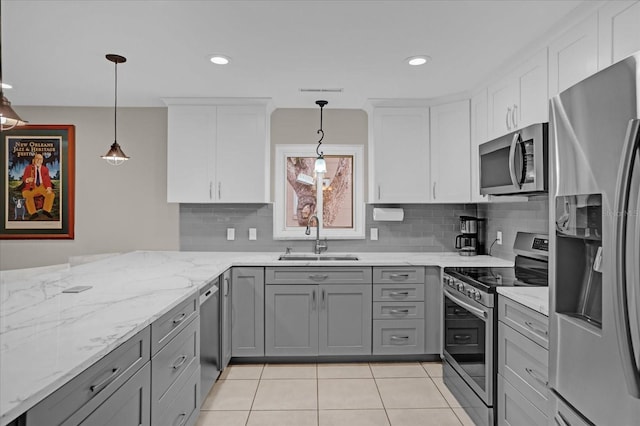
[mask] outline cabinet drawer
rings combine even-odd
[[[152,416],[152,426],[194,425],[199,414],[200,404],[200,370],[197,366],[192,374],[183,375],[175,384],[176,389],[171,391],[172,399],[162,406],[157,415]]]
[[[334,283],[341,284],[354,284],[371,283],[371,267],[311,267],[305,266],[303,267],[267,267],[265,270],[265,280],[266,284],[330,284]]]
[[[519,392],[502,376],[498,373],[497,380],[498,389],[497,400],[497,424],[500,426],[519,426],[523,425],[542,426],[549,424],[545,412],[538,409]]]
[[[198,368],[199,362],[199,333],[200,317],[196,316],[181,332],[158,352],[152,359],[152,374],[153,380],[151,393],[154,412],[158,411],[156,405],[162,406],[167,400],[171,400],[175,397],[170,394],[171,386],[183,375],[190,376],[194,370]]]
[[[155,354],[187,325],[199,312],[199,305],[198,294],[194,294],[174,308],[152,323],[151,328],[151,355]]]
[[[499,316],[499,320],[520,332],[535,342],[547,349],[549,348],[548,335],[548,317],[501,295],[498,302]]]
[[[424,302],[388,302],[373,302],[373,319],[423,319],[425,306]]]
[[[425,283],[425,267],[373,267],[373,283]]]
[[[548,405],[548,351],[503,323],[499,322],[498,327],[498,372],[514,387],[539,409],[545,412]]]
[[[150,358],[150,339],[149,326],[142,331],[118,347],[28,411],[27,416],[27,426],[48,425],[61,425],[67,420],[67,424],[77,424],[94,410],[140,369]]]
[[[424,337],[425,333],[424,324],[424,320],[418,319],[413,320],[373,320],[373,355],[396,354],[420,354],[424,353]]]
[[[373,284],[373,300],[376,301],[386,302],[391,301],[424,301],[424,284],[419,283],[417,284],[399,284]]]
[[[150,426],[149,389],[151,380],[150,373],[150,366],[147,362],[141,369],[101,405],[79,424],[79,426]],[[75,426],[79,423],[72,422],[68,426]]]

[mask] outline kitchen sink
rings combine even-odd
[[[357,256],[353,255],[323,255],[307,254],[309,255],[301,254],[285,254],[280,256],[278,260],[297,261],[355,261],[359,260]]]

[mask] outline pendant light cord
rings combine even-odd
[[[318,145],[316,149],[316,153],[319,157],[323,156],[323,152],[319,151],[322,141],[324,137],[323,124],[323,110],[324,106],[329,102],[323,100],[319,100],[315,103],[320,106],[320,129],[316,133],[321,135],[321,136],[318,142]]]
[[[114,142],[117,142],[117,96],[118,92],[117,87],[117,67],[118,63],[114,61],[115,71],[115,93],[114,100],[115,98],[114,109]]]

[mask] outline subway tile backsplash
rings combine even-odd
[[[288,247],[299,252],[311,251],[312,242],[308,240],[273,240],[273,204],[180,204],[180,249],[186,251],[283,251]],[[392,206],[404,208],[405,216],[403,222],[373,222],[373,205],[366,205],[366,238],[361,240],[329,240],[329,251],[338,252],[431,252],[454,251],[455,236],[459,233],[459,217],[463,215],[475,216],[477,211],[475,204],[411,204]],[[370,241],[370,228],[378,228],[379,237],[377,241]],[[235,240],[227,241],[227,228],[235,228]],[[257,228],[257,240],[249,241],[249,228]],[[377,205],[374,207],[387,207],[387,205]],[[299,232],[304,237],[304,229]]]
[[[402,207],[405,213],[403,222],[387,222],[373,221],[373,207],[391,207],[386,205],[366,205],[366,238],[361,240],[329,240],[329,252],[432,252],[455,251],[455,238],[459,233],[459,217],[463,215],[476,216],[487,219],[487,249],[495,239],[497,230],[503,231],[503,245],[494,244],[490,251],[493,256],[513,260],[515,256],[512,249],[517,231],[548,233],[548,197],[537,197],[525,202],[474,204],[416,204],[396,205],[392,207]],[[284,252],[288,246],[295,252],[311,252],[312,240],[273,240],[273,204],[180,204],[180,249],[186,251],[267,251]],[[370,240],[370,228],[378,228],[379,239],[375,241]],[[227,241],[227,228],[235,228],[235,240]],[[249,228],[257,228],[257,240],[249,241]],[[302,228],[300,234],[305,235]]]

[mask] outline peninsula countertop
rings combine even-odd
[[[279,261],[280,252],[168,252],[136,251],[93,262],[34,275],[4,271],[0,272],[0,426],[6,425],[147,326],[232,266],[509,266],[514,262],[488,256],[463,257],[455,253],[349,253],[358,256],[358,261]],[[76,286],[92,286],[88,290],[78,293],[62,293],[65,289]]]

